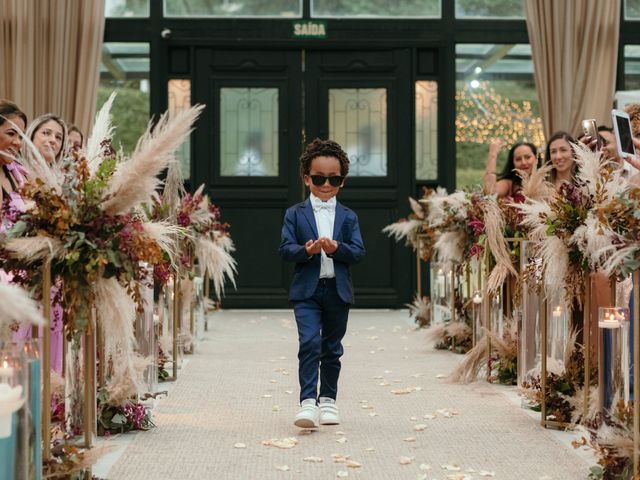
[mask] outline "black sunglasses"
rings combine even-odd
[[[313,185],[317,186],[321,186],[325,184],[327,180],[332,187],[337,187],[341,186],[344,180],[345,176],[332,176],[328,177],[320,175],[310,175]]]

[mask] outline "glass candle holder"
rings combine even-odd
[[[430,290],[432,310],[432,324],[439,324],[449,322],[452,318],[452,310],[454,306],[454,287],[452,284],[453,277],[451,269],[452,267],[443,263],[435,262],[431,262],[430,275],[430,282],[431,290]]]
[[[600,398],[600,406],[610,410],[614,406],[614,402],[618,399],[628,402],[630,397],[630,367],[631,361],[629,335],[630,334],[629,309],[620,307],[600,307],[598,313],[598,324],[600,332],[600,345],[598,358],[599,366]]]
[[[518,356],[517,360],[518,372],[517,385],[521,387],[539,372],[541,361],[540,336],[540,298],[537,292],[535,277],[528,276],[522,283],[522,294],[521,313],[518,324]],[[536,260],[533,249],[534,243],[525,240],[521,245],[521,258],[520,271],[524,272],[535,267]]]
[[[11,480],[22,478],[24,474],[21,469],[26,460],[18,458],[19,445],[18,434],[18,427],[19,413],[26,401],[27,381],[25,360],[23,355],[17,355],[9,349],[0,351],[0,478]]]

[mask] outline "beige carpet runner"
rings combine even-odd
[[[368,480],[433,479],[585,479],[590,465],[504,395],[503,388],[481,383],[470,385],[451,385],[443,379],[462,357],[426,346],[423,332],[413,330],[406,311],[355,311],[351,313],[337,404],[341,410],[342,425],[322,428],[315,432],[301,431],[291,424],[298,400],[295,321],[291,312],[257,312],[230,311],[214,314],[208,336],[180,373],[179,381],[154,412],[155,430],[138,433],[109,473],[107,478],[127,480],[198,479],[234,480],[359,478]]]

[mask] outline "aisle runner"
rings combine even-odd
[[[229,311],[214,315],[209,334],[180,376],[169,397],[162,400],[153,418],[158,428],[137,435],[108,476],[112,480],[212,479],[219,480],[305,479],[357,478],[370,480],[407,479],[576,479],[587,478],[588,465],[493,387],[482,383],[468,386],[446,384],[441,375],[450,372],[461,357],[424,346],[424,332],[414,331],[405,312],[352,312],[347,337],[338,402],[343,423],[335,427],[324,427],[314,433],[302,432],[291,424],[297,405],[296,332],[292,312],[253,312]]]

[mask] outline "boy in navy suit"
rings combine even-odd
[[[336,425],[340,423],[337,407],[335,403],[343,349],[341,342],[346,332],[349,309],[354,300],[349,266],[357,263],[363,258],[365,251],[356,214],[336,201],[336,196],[348,173],[349,163],[347,155],[335,141],[317,139],[307,146],[300,159],[300,172],[305,184],[310,190],[310,198],[288,209],[285,215],[279,252],[284,261],[296,262],[289,298],[294,308],[299,338],[299,361],[300,407],[293,424],[302,428],[315,428],[321,425]],[[321,383],[318,393],[318,375]]]

